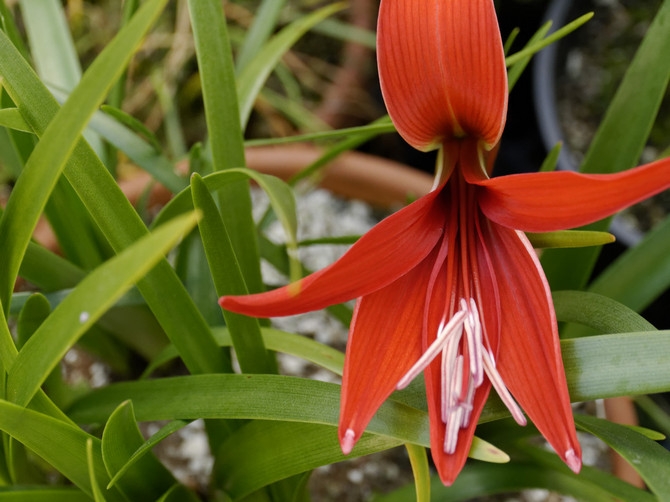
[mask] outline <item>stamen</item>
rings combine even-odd
[[[465,312],[459,311],[454,315],[438,334],[435,340],[406,374],[401,378],[396,387],[399,390],[404,388],[420,373],[424,370],[443,349],[450,339],[450,335],[462,329],[462,325],[466,316]]]
[[[448,454],[452,454],[455,452],[458,441],[458,435],[461,427],[460,426],[462,419],[463,409],[459,407],[450,413],[446,426],[444,445],[444,452]]]
[[[481,360],[481,351],[483,347],[483,334],[482,323],[476,303],[472,297],[470,300],[470,316],[474,333],[473,338],[473,343],[470,347],[471,359],[475,360],[477,364],[471,364],[471,371],[474,377],[475,385],[477,387],[481,385],[483,381],[483,366]]]
[[[468,387],[466,397],[461,406],[464,410],[463,419],[461,425],[462,429],[468,426],[470,422],[470,418],[473,408],[474,394],[477,386],[475,384],[472,374],[470,374],[468,380]]]
[[[341,448],[344,455],[348,455],[352,450],[355,444],[355,432],[350,428],[348,428],[345,433],[341,441]]]
[[[509,392],[502,378],[496,369],[494,359],[488,350],[485,347],[482,352],[483,356],[484,369],[493,386],[501,399],[510,412],[515,421],[522,426],[526,425],[526,419],[522,411]]]

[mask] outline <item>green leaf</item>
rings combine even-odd
[[[267,193],[272,207],[283,226],[286,233],[287,246],[293,249],[297,248],[297,219],[295,205],[295,201],[292,190],[289,186],[274,176],[262,174],[249,169],[227,169],[226,171],[214,173],[202,178],[207,188],[211,191],[216,191],[228,184],[246,178],[253,179]],[[191,208],[193,203],[190,186],[178,194],[167,204],[155,219],[153,225],[157,225]],[[295,277],[298,264],[294,262],[291,269]]]
[[[240,123],[236,81],[223,6],[218,0],[188,0],[195,42],[209,137],[209,144],[212,154],[212,163],[214,171],[246,167],[245,161],[242,128]],[[254,225],[248,181],[244,180],[224,186],[219,195],[219,199],[223,220],[231,241],[234,251],[250,292],[259,292],[263,290],[257,239]]]
[[[506,65],[509,67],[540,51],[543,48],[566,36],[590,20],[594,16],[593,11],[582,16],[581,16],[550,35],[525,47],[521,50],[507,57],[506,58]]]
[[[130,501],[155,500],[168,490],[176,481],[170,472],[149,452],[136,459],[131,468],[125,466],[138,448],[145,442],[136,423],[132,403],[126,400],[111,415],[104,429],[102,439],[102,456],[108,474],[113,477],[107,487],[116,486]],[[125,467],[123,475],[119,476],[118,471]]]
[[[275,29],[281,11],[286,4],[286,0],[264,0],[256,11],[253,23],[247,31],[244,40],[237,52],[236,68],[238,73],[245,68],[251,60],[255,54],[257,54]]]
[[[194,173],[191,179],[191,189],[194,207],[202,212],[203,216],[199,222],[199,229],[206,255],[213,277],[217,295],[222,296],[226,294],[248,294],[249,292],[243,276],[228,233],[216,205],[200,175]],[[257,319],[233,313],[228,311],[223,312],[241,369],[244,373],[275,373],[276,368],[266,350],[261,336],[259,323]]]
[[[470,463],[464,468],[452,486],[445,487],[437,475],[431,478],[431,490],[434,499],[443,502],[452,502],[477,500],[487,496],[531,489],[544,489],[576,497],[580,500],[592,502],[614,502],[614,498],[604,489],[595,484],[581,482],[578,476],[563,470],[550,470],[543,466],[528,462],[516,462],[507,464]],[[373,497],[373,502],[405,502],[413,498],[414,486],[408,486],[389,494]],[[651,502],[645,498],[634,502]]]
[[[582,163],[581,171],[585,173],[613,173],[632,168],[638,161],[666,91],[670,77],[670,61],[664,54],[670,44],[670,32],[667,28],[667,20],[670,15],[670,0],[665,0],[649,28],[615,95]],[[542,256],[542,264],[552,289],[583,289],[590,276],[599,253],[599,248],[549,251]],[[607,230],[610,218],[588,226],[592,230]]]
[[[87,439],[86,448],[86,453],[87,463],[89,471],[89,478],[94,499],[95,502],[106,502],[105,498],[99,485],[96,477],[95,470],[95,455],[93,447],[93,438],[91,437]]]
[[[7,128],[24,132],[32,133],[32,129],[23,118],[18,108],[5,108],[0,110],[0,125]]]
[[[88,120],[103,100],[106,92],[121,73],[144,35],[165,5],[166,0],[152,0],[144,5],[131,22],[106,47],[91,65],[63,107],[49,124],[29,159],[10,196],[0,224],[0,253],[3,257],[4,266],[0,268],[0,300],[7,310],[13,284],[30,237],[49,195],[53,189]],[[4,78],[4,85],[20,109],[21,102],[14,88],[17,83],[8,76],[13,68],[23,63],[21,56],[16,53],[10,40],[0,32],[0,73]],[[22,91],[33,91],[32,86]]]
[[[570,248],[594,246],[599,246],[610,243],[615,242],[615,237],[611,234],[607,232],[567,230],[561,231],[542,233],[530,233],[526,234],[534,248]]]
[[[270,350],[293,355],[314,363],[338,375],[342,375],[344,360],[344,356],[342,352],[303,336],[270,328],[261,327],[264,345]],[[160,366],[177,357],[178,353],[173,346],[168,346],[154,359],[143,373],[142,378],[149,376]],[[232,346],[231,337],[226,328],[214,328],[214,335],[218,343],[223,346]]]
[[[670,248],[670,216],[647,235],[637,246],[629,249],[596,278],[589,287],[590,292],[604,294],[626,305],[638,313],[650,305],[670,284],[670,258],[666,250]]]
[[[642,331],[655,331],[656,328],[634,311],[622,304],[606,296],[590,292],[568,291],[556,291],[552,293],[557,319],[564,322],[573,322],[595,329],[599,333],[620,333]]]
[[[89,496],[93,496],[89,474],[89,464],[87,460],[87,443],[90,438],[92,442],[92,464],[96,479],[99,486],[105,486],[108,482],[101,456],[100,441],[86,433],[79,428],[38,412],[20,407],[0,399],[0,429],[19,441],[50,464]],[[104,496],[111,502],[128,502],[116,489],[104,491]]]
[[[375,122],[368,125],[334,130],[330,131],[322,131],[313,133],[277,138],[254,139],[245,141],[245,146],[249,147],[256,146],[262,146],[300,142],[338,139],[360,135],[366,135],[367,137],[396,132],[395,126],[391,123],[381,123]]]
[[[323,20],[344,8],[344,3],[334,3],[297,19],[283,29],[269,40],[240,73],[237,84],[240,108],[240,121],[243,126],[247,124],[254,102],[267,78],[284,53],[290,49],[292,45],[309,30]]]
[[[670,466],[670,452],[655,442],[641,434],[627,427],[590,416],[576,415],[575,420],[578,427],[597,436],[611,447],[628,462],[638,472],[652,492],[658,497],[659,501],[670,501],[670,476],[668,476],[668,466]]]
[[[526,56],[517,60],[510,65],[508,69],[508,86],[509,92],[511,92],[529,63],[534,53],[531,53]],[[543,39],[551,28],[551,20],[539,28],[533,36],[529,40],[523,49],[531,48],[535,44]],[[512,40],[518,35],[518,31],[512,35]],[[507,55],[507,50],[504,51]]]
[[[209,328],[171,267],[166,261],[162,260],[137,286],[168,336],[178,349],[182,358],[189,369],[194,372],[213,372],[225,369],[225,361],[216,346]],[[147,233],[146,227],[106,168],[85,142],[79,142],[63,172],[115,251],[120,252]],[[13,64],[4,65],[5,59],[0,58],[6,84],[24,117],[38,135],[42,134],[58,110],[58,104],[11,44],[2,43],[4,39],[0,33],[0,52],[8,53]],[[142,8],[146,8],[154,4],[148,3]],[[171,295],[164,295],[167,290]]]
[[[84,423],[103,423],[117,405],[127,399],[133,399],[138,420],[164,420],[210,418],[234,418],[308,422],[335,426],[338,422],[340,385],[276,375],[197,375],[146,381],[118,383],[93,391],[72,405],[68,412],[74,420]],[[580,339],[562,340],[561,347],[572,401],[583,401],[606,397],[662,392],[670,390],[670,376],[667,370],[667,353],[670,353],[670,331],[661,331],[597,336]],[[393,399],[413,402],[414,396],[397,393],[382,406],[370,425],[369,432],[396,438],[403,443],[408,442],[428,446],[427,414]],[[490,399],[482,414],[481,422],[485,422],[509,416],[503,404]]]
[[[120,478],[121,478],[148,454],[150,453],[152,448],[175,432],[187,425],[192,421],[174,420],[164,426],[147,440],[142,443],[126,460],[116,471],[109,483],[108,488],[114,486]],[[103,456],[104,454],[104,441],[103,443]]]
[[[39,293],[33,293],[28,298],[22,308],[17,321],[17,339],[16,344],[19,351],[26,342],[46,319],[51,312],[51,305],[45,296]]]
[[[7,394],[13,402],[23,405],[28,403],[53,368],[82,334],[134,283],[151,269],[185,232],[189,231],[196,224],[196,215],[190,214],[158,229],[104,264],[87,276],[55,310],[40,327],[20,351],[9,372],[7,383]]]
[[[161,151],[161,146],[155,134],[145,126],[142,122],[121,110],[112,106],[106,105],[102,105],[101,110],[108,115],[120,123],[126,126],[136,133],[144,137],[154,149],[157,153]]]
[[[23,487],[0,488],[0,502],[91,502],[91,497],[82,491],[75,488],[63,487],[55,487],[51,488],[42,486],[21,486]]]

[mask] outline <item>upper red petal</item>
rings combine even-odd
[[[670,157],[616,174],[582,174],[571,172],[532,173],[505,176],[484,180],[471,177],[468,181],[483,187],[479,196],[481,208],[489,218],[504,226],[530,232],[544,232],[576,227],[597,221],[670,187]]]
[[[399,132],[408,143],[420,150],[430,150],[455,137],[470,136],[483,141],[491,148],[500,138],[505,120],[507,105],[507,78],[503,48],[494,7],[492,0],[381,0],[377,36],[377,51],[380,80],[384,99],[389,113]]]
[[[482,232],[492,251],[491,258],[496,271],[501,304],[501,335],[497,368],[508,388],[535,425],[564,460],[568,462],[570,449],[577,458],[581,458],[581,451],[576,435],[561,355],[555,315],[548,284],[532,246],[522,232],[512,230],[486,220],[482,226]]]
[[[382,221],[357,241],[347,253],[333,264],[308,276],[294,284],[263,293],[244,296],[224,296],[218,301],[222,308],[243,314],[260,317],[286,316],[319,309],[365,295],[384,287],[412,269],[428,255],[442,234],[444,217],[441,203],[436,199],[439,193],[435,190]]]

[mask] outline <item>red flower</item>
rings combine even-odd
[[[541,232],[570,228],[595,221],[670,186],[670,161],[666,159],[619,174],[591,176],[565,172],[514,175],[489,179],[485,160],[502,135],[507,105],[507,78],[502,45],[492,0],[381,0],[378,30],[378,64],[385,103],[400,134],[417,149],[443,148],[442,186],[378,224],[332,265],[301,280],[298,288],[286,287],[258,295],[220,298],[222,308],[249,315],[266,317],[291,315],[358,298],[350,333],[343,378],[339,434],[343,453],[349,453],[380,405],[392,393],[424,370],[430,419],[432,455],[443,483],[451,485],[465,462],[480,414],[492,385],[518,423],[525,424],[523,410],[573,471],[581,470],[581,453],[575,430],[560,351],[555,315],[548,284],[533,249],[522,231]]]

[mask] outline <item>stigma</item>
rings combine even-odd
[[[441,420],[445,430],[445,436],[443,449],[446,454],[453,454],[456,450],[460,430],[469,426],[474,403],[475,392],[483,383],[486,376],[509,411],[516,422],[520,425],[526,425],[526,419],[522,411],[511,395],[497,369],[494,355],[484,339],[482,321],[476,302],[471,297],[468,301],[463,297],[459,303],[459,309],[448,321],[444,319],[439,325],[436,338],[412,367],[400,380],[397,385],[398,390],[405,388],[411,381],[439,356],[441,360],[440,365],[441,382],[440,387]]]

